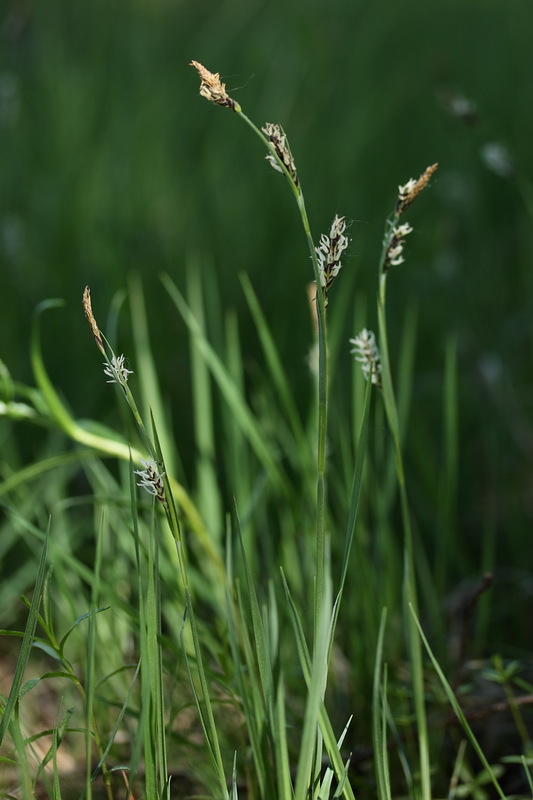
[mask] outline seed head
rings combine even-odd
[[[267,123],[261,129],[274,148],[278,157],[284,165],[291,176],[295,185],[298,186],[298,178],[295,163],[287,141],[287,137],[281,126],[273,123]],[[267,160],[276,171],[284,173],[272,153],[266,155]]]
[[[348,238],[344,234],[346,227],[345,217],[336,215],[331,226],[329,236],[322,234],[320,240],[319,245],[315,247],[318,265],[321,286],[324,292],[325,298],[325,304],[327,307],[328,301],[327,294],[335,278],[338,274],[341,268],[341,256],[348,246],[349,242]]]
[[[241,111],[239,104],[227,95],[225,84],[221,82],[219,73],[210,73],[204,66],[198,62],[193,60],[189,64],[196,68],[201,79],[200,93],[202,97],[215,104],[225,107],[230,108],[234,111],[239,112]]]
[[[157,463],[152,460],[141,460],[144,470],[135,470],[134,473],[142,479],[136,484],[144,489],[150,494],[154,496],[161,502],[165,502],[165,493],[163,479],[165,472],[159,472]]]
[[[404,185],[399,187],[399,192],[395,212],[398,217],[406,211],[419,194],[428,184],[431,177],[438,167],[438,162],[427,167],[425,171],[417,180],[411,179]]]
[[[379,350],[377,346],[374,333],[364,328],[356,337],[349,340],[353,347],[350,353],[354,354],[355,360],[360,363],[365,379],[367,380],[371,379],[371,383],[381,389],[381,381],[380,377],[381,371],[381,366]]]

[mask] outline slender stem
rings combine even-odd
[[[325,295],[321,288],[319,268],[313,239],[300,182],[295,181],[269,140],[263,133],[242,111],[238,110],[239,115],[261,140],[263,144],[274,158],[281,171],[287,179],[297,203],[308,246],[312,264],[315,282],[317,288],[316,295],[318,330],[319,364],[318,393],[318,426],[317,459],[316,518],[316,560],[314,618],[315,638],[322,605],[324,581],[324,571],[326,540],[325,518],[326,512],[326,455],[328,396],[328,361]]]
[[[320,289],[320,278],[314,243],[311,233],[303,195],[298,195],[298,205],[311,256],[317,289],[316,295],[318,328],[319,362],[318,395],[318,431],[317,454],[317,499],[316,522],[316,577],[314,617],[315,621],[315,635],[322,605],[326,540],[325,519],[326,493],[326,452],[328,409],[328,387],[329,369],[327,343],[327,329],[325,299],[324,294]]]
[[[406,487],[398,413],[390,367],[386,318],[386,288],[387,272],[384,267],[390,233],[399,219],[395,214],[392,220],[388,220],[379,268],[378,311],[378,319],[382,369],[383,396],[389,427],[392,435],[399,492],[404,536],[404,612],[406,616],[408,648],[411,665],[414,702],[418,732],[421,784],[421,797],[425,800],[431,799],[430,768],[427,734],[427,726],[424,697],[422,653],[421,643],[410,610],[411,606],[417,614],[418,607],[410,508]]]

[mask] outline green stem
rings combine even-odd
[[[386,288],[387,272],[384,268],[390,232],[398,221],[397,214],[392,219],[388,220],[379,268],[378,313],[379,338],[382,368],[383,397],[387,418],[393,441],[396,471],[399,490],[404,540],[404,611],[407,629],[407,643],[411,667],[414,702],[418,733],[421,785],[421,796],[423,800],[431,800],[430,766],[427,733],[427,723],[424,696],[424,684],[421,642],[410,611],[411,606],[417,615],[418,606],[410,509],[406,487],[399,421],[390,365],[386,318]]]
[[[319,364],[318,393],[318,427],[317,460],[316,519],[316,560],[314,620],[315,639],[322,606],[324,583],[324,569],[326,545],[326,529],[325,525],[326,507],[326,455],[328,396],[328,361],[325,295],[321,289],[320,276],[314,243],[300,183],[296,183],[280,158],[272,144],[259,128],[239,109],[237,113],[261,140],[263,144],[274,158],[288,181],[297,203],[311,258],[315,282],[317,289],[316,295],[318,330]]]

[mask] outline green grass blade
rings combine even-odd
[[[386,733],[387,729],[386,722],[382,712],[386,707],[386,694],[382,690],[383,646],[387,612],[385,608],[382,613],[376,649],[375,664],[372,698],[372,733],[374,753],[374,761],[376,777],[378,800],[391,800],[390,783],[388,779],[388,758],[386,742],[387,738]]]
[[[368,436],[370,405],[372,389],[372,382],[368,381],[366,387],[363,412],[357,446],[357,451],[351,491],[349,517],[347,528],[346,539],[341,571],[341,577],[337,606],[337,614],[345,583],[349,565],[349,560],[354,537],[363,479],[363,471],[366,455]]]
[[[418,738],[419,762],[422,800],[431,800],[431,790],[430,765],[421,645],[408,610],[410,604],[417,612],[418,606],[411,515],[407,493],[402,453],[400,426],[390,367],[385,306],[385,275],[381,275],[381,292],[378,298],[378,319],[379,337],[382,367],[382,391],[387,419],[394,445],[397,479],[399,488],[404,538],[404,565],[403,602],[406,621],[407,646],[411,667],[411,677]]]
[[[316,762],[321,763],[321,744],[319,736],[319,717],[323,702],[327,681],[329,658],[329,653],[333,623],[330,613],[331,601],[331,587],[329,567],[329,556],[326,552],[325,562],[322,601],[315,631],[315,646],[311,666],[303,729],[300,747],[294,796],[296,800],[306,800],[307,795],[316,778]]]
[[[500,798],[505,799],[505,794],[496,777],[475,735],[472,730],[460,705],[435,656],[423,631],[414,609],[411,605],[410,609],[412,617],[425,648],[442,685],[452,708],[476,753],[488,774],[493,785]]]
[[[20,788],[23,800],[34,800],[34,795],[26,750],[26,745],[20,725],[20,719],[18,713],[18,705],[13,713],[9,722],[9,732],[17,754],[20,779]]]
[[[286,732],[285,703],[285,692],[284,688],[283,675],[281,674],[278,680],[276,698],[276,710],[274,743],[276,755],[276,768],[278,796],[281,800],[291,800],[293,793]]]
[[[249,441],[260,462],[264,466],[277,489],[281,491],[284,496],[287,492],[287,482],[279,465],[273,457],[269,443],[265,438],[258,423],[238,388],[230,377],[222,362],[203,334],[202,330],[180,292],[168,276],[164,275],[162,281],[191,333],[195,336],[197,347],[204,358],[223,396],[235,415],[236,420]]]
[[[252,626],[258,667],[262,688],[265,706],[268,716],[272,720],[273,700],[273,679],[268,641],[256,592],[253,577],[250,570],[242,538],[237,510],[235,509],[234,514],[236,527],[238,535],[245,577],[246,599],[249,604],[252,620]]]
[[[237,687],[246,721],[246,726],[255,768],[255,773],[261,797],[275,796],[275,791],[271,768],[266,758],[260,731],[265,728],[265,714],[260,682],[257,678],[256,665],[253,655],[253,649],[248,637],[243,614],[237,617],[236,605],[232,597],[233,577],[233,551],[231,537],[231,530],[228,524],[226,555],[227,574],[226,595],[228,630],[228,637]],[[241,647],[239,639],[239,630],[243,641],[242,647],[245,656],[241,657]],[[239,601],[242,607],[242,598],[239,594]]]
[[[91,800],[92,794],[92,759],[93,735],[97,737],[97,728],[94,717],[93,710],[95,675],[94,677],[95,661],[96,633],[96,614],[101,582],[102,550],[103,533],[106,528],[104,507],[96,541],[96,550],[93,574],[87,639],[85,659],[85,721],[86,735],[85,739],[86,769],[86,797]]]
[[[23,678],[29,659],[38,618],[39,610],[46,574],[46,563],[50,533],[51,522],[49,519],[41,550],[34,591],[19,656],[17,662],[11,687],[0,723],[0,745],[2,742],[14,711],[17,705]]]
[[[438,541],[439,551],[437,557],[438,570],[437,579],[439,588],[444,592],[447,582],[449,561],[452,556],[454,561],[462,557],[462,549],[458,545],[456,533],[456,512],[458,477],[459,466],[458,461],[459,446],[458,435],[458,391],[457,340],[455,336],[446,342],[445,365],[444,410],[444,476],[440,494],[440,533]]]
[[[177,450],[176,442],[169,425],[165,412],[150,340],[149,327],[147,318],[141,279],[138,274],[132,274],[129,284],[131,312],[133,322],[132,329],[135,340],[136,368],[142,399],[144,420],[148,420],[151,415],[155,419],[161,444],[169,474],[176,474]]]
[[[269,327],[249,278],[245,272],[240,275],[241,284],[257,330],[273,383],[277,390],[287,415],[294,436],[298,444],[298,450],[301,458],[306,454],[311,457],[311,450],[294,400],[294,396],[287,379],[287,374],[284,368]]]
[[[526,776],[528,783],[529,788],[532,798],[533,796],[533,779],[529,765],[526,757],[522,754],[521,760]]]
[[[190,335],[191,377],[192,403],[196,451],[196,471],[198,506],[201,514],[213,536],[219,541],[222,534],[221,498],[218,488],[219,482],[215,467],[215,439],[214,416],[211,380],[208,367],[198,347],[196,337]],[[205,310],[202,289],[202,274],[198,263],[190,263],[188,271],[188,296],[189,306],[203,334],[207,339],[205,320]]]
[[[57,761],[58,739],[58,734],[57,729],[54,729],[52,750],[53,766],[53,789],[52,800],[62,800],[59,778],[59,773]]]
[[[287,600],[302,672],[308,691],[311,683],[311,661],[301,620],[297,609],[282,571],[282,579]],[[320,727],[327,753],[339,782],[341,781],[345,769],[329,717],[323,702],[319,713]],[[355,796],[349,781],[343,783],[342,796],[347,800],[355,800]]]

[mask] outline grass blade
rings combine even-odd
[[[500,798],[505,799],[505,795],[493,771],[491,766],[486,758],[480,745],[468,722],[456,697],[439,664],[432,651],[413,607],[411,605],[410,609],[412,617],[425,648],[447,696],[451,706],[466,734],[470,742],[488,774]]]
[[[51,520],[49,520],[42,546],[34,591],[18,660],[16,666],[12,684],[0,723],[0,745],[2,741],[18,701],[23,678],[29,659],[38,618],[39,610],[46,574],[46,563],[51,525]]]
[[[267,471],[276,487],[284,496],[287,492],[287,482],[279,466],[272,455],[271,449],[249,407],[238,388],[232,380],[222,362],[203,334],[201,327],[180,292],[168,276],[164,275],[162,281],[190,331],[195,337],[196,343],[225,399],[234,412],[236,420],[247,437],[253,450],[261,463]]]

